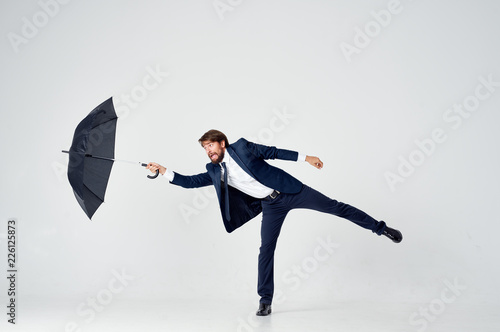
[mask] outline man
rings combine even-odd
[[[335,215],[349,220],[379,235],[385,235],[396,243],[402,242],[402,234],[397,230],[387,227],[384,221],[377,221],[362,211],[352,206],[331,199],[304,184],[284,171],[268,164],[265,159],[278,159],[294,161],[305,161],[318,169],[323,168],[323,163],[318,157],[301,155],[297,152],[252,143],[242,138],[230,145],[227,137],[219,130],[209,130],[198,140],[211,160],[206,166],[207,172],[191,176],[187,176],[175,173],[156,163],[149,163],[147,168],[153,172],[157,170],[173,184],[188,188],[195,188],[211,185],[215,187],[225,228],[230,233],[262,212],[261,235],[261,245],[258,260],[258,293],[261,297],[257,316],[270,315],[274,289],[273,272],[275,247],[284,219],[289,211],[296,208],[306,208]]]

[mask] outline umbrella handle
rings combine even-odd
[[[154,175],[148,175],[146,176],[150,179],[156,179],[154,178],[158,177],[159,173],[159,170],[156,170],[156,174]]]
[[[157,178],[159,174],[159,170],[156,170],[156,174],[154,175],[148,175],[146,176],[150,179],[154,179]],[[141,162],[141,166],[146,167],[147,167],[148,164],[142,163]]]

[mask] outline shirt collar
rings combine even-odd
[[[226,165],[231,162],[232,159],[228,152],[227,148],[226,147],[223,159],[221,162],[221,163],[224,162],[226,163]]]

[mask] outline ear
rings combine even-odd
[[[221,145],[222,148],[225,148],[225,141],[221,141],[220,145]]]

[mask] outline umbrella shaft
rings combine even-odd
[[[147,164],[141,162],[137,162],[133,161],[116,159],[105,157],[92,155],[90,154],[85,154],[85,157],[88,157],[98,159],[113,161],[123,162],[135,164],[139,164],[144,167],[148,166],[147,165]],[[69,151],[63,150],[62,151],[64,153],[68,153],[69,155]],[[81,153],[79,154],[84,154],[82,153]]]

